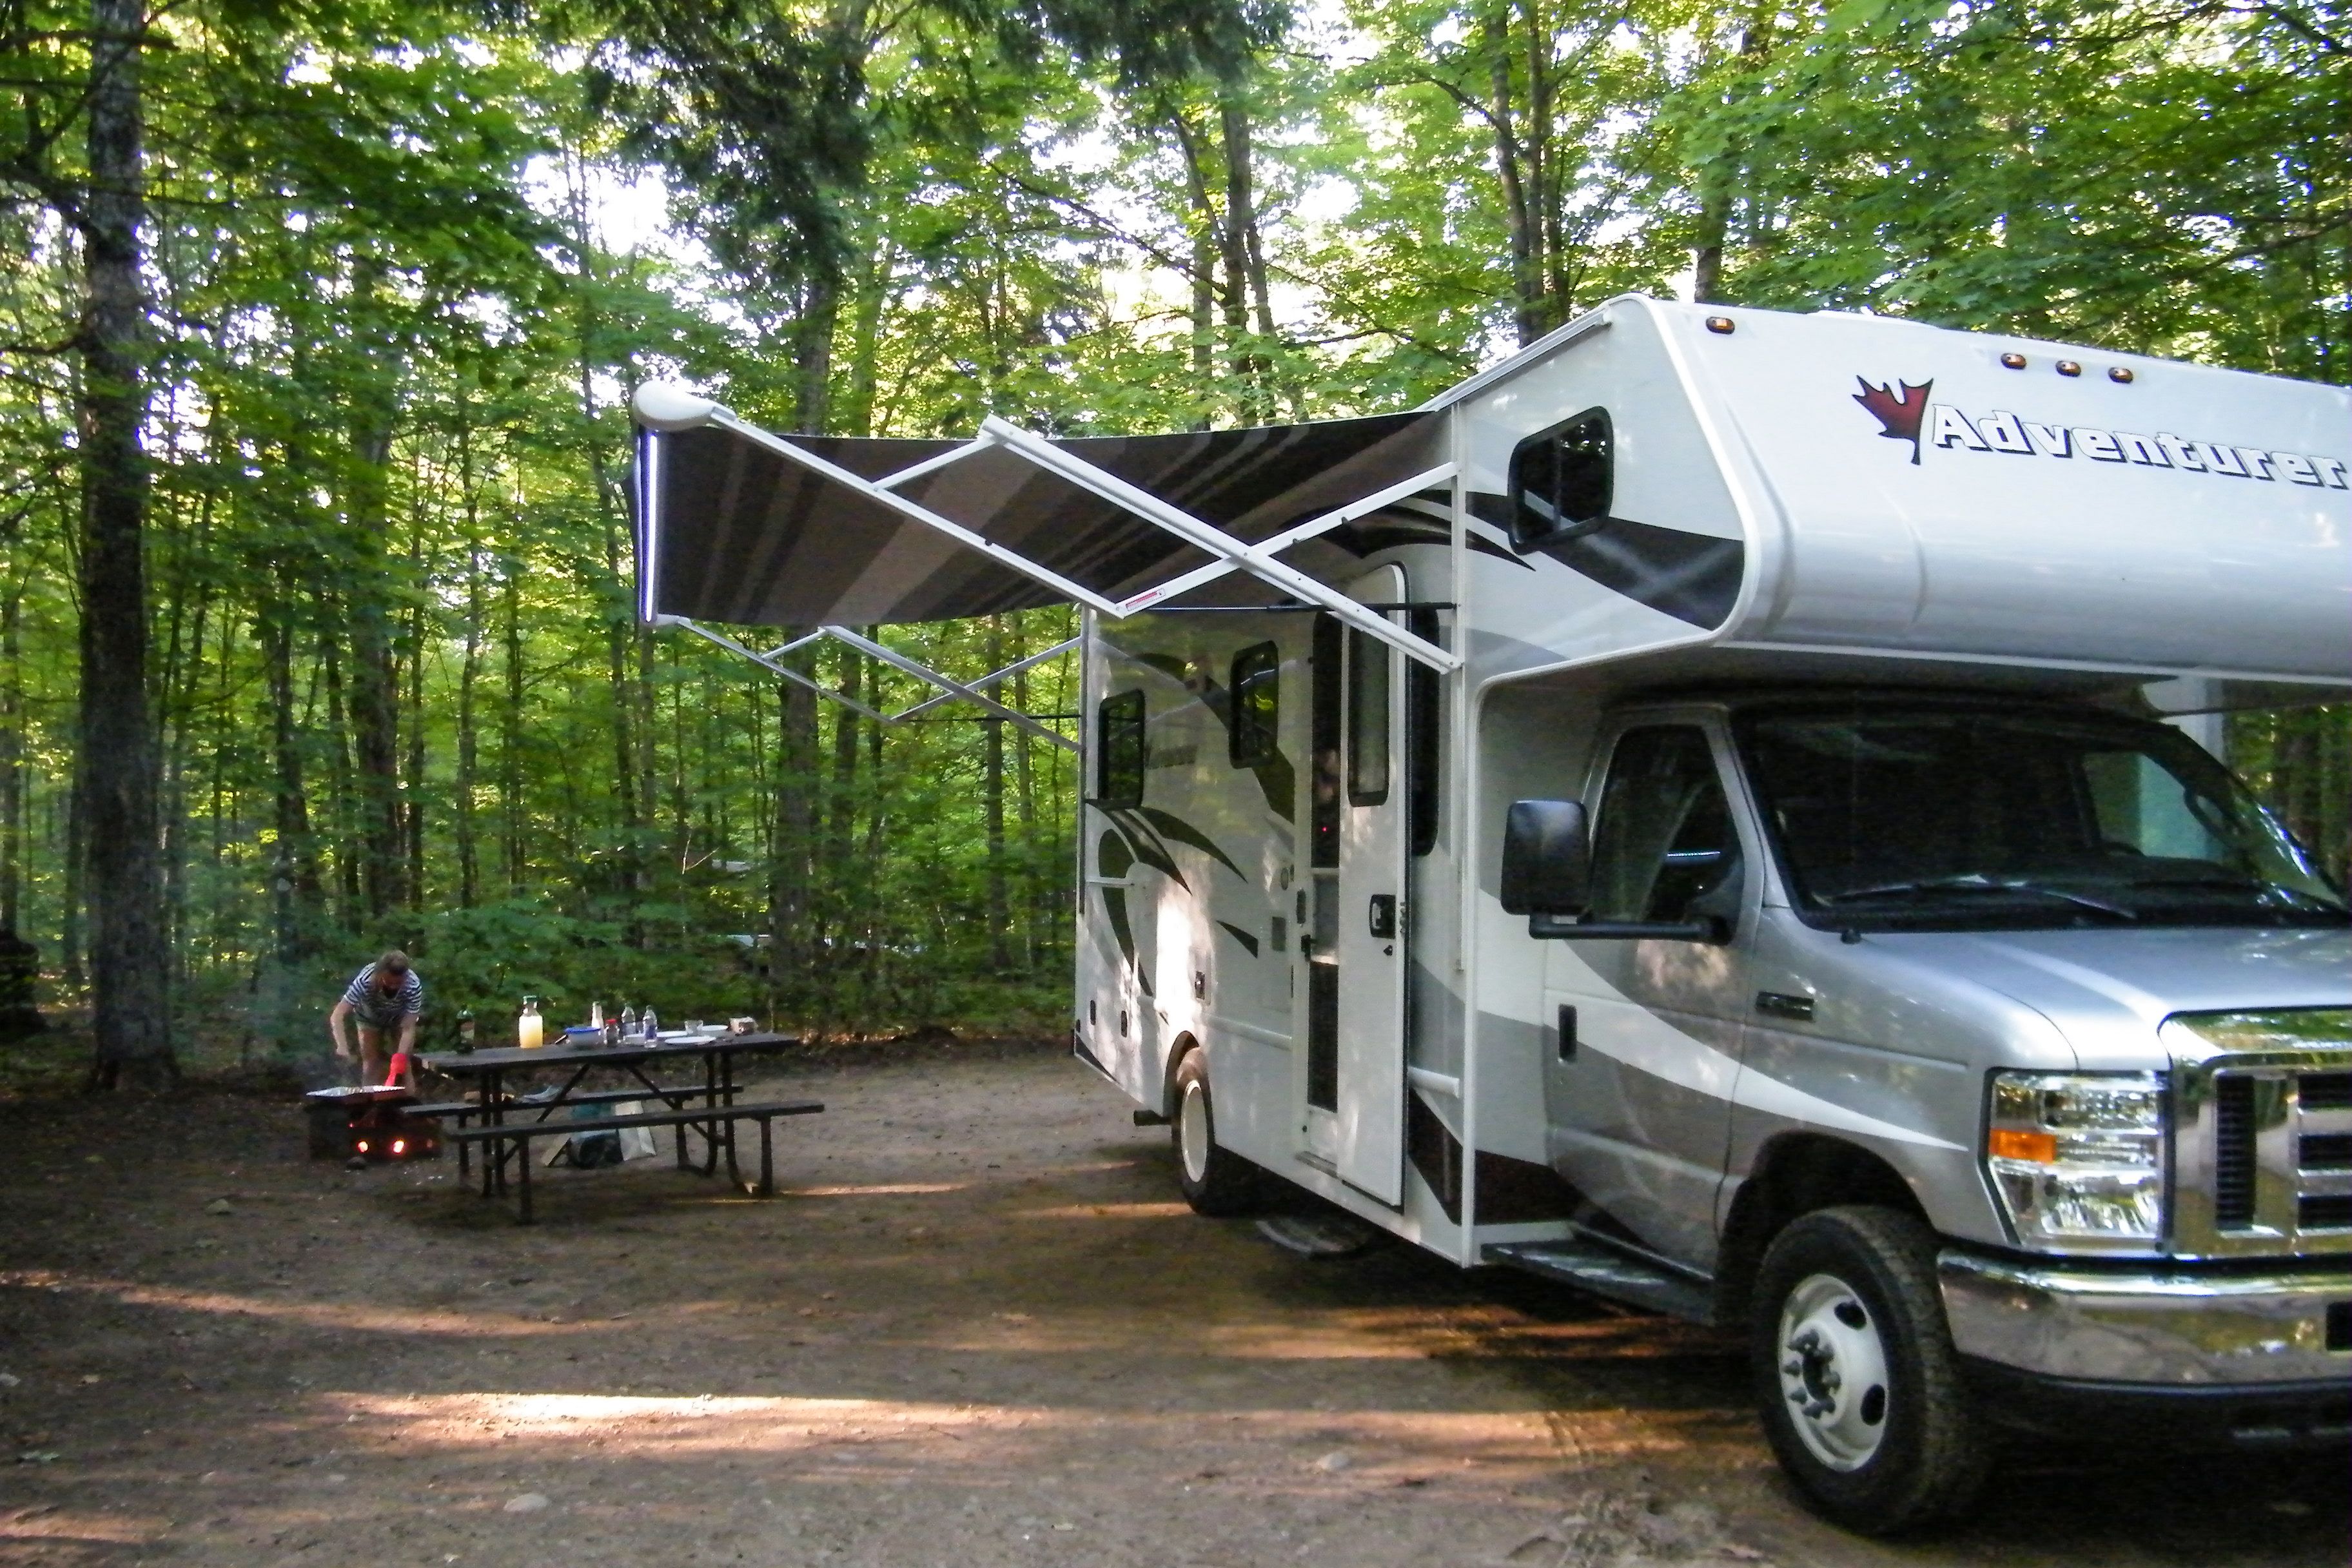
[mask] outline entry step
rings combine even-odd
[[[1689,1320],[1704,1321],[1713,1317],[1713,1295],[1706,1285],[1688,1277],[1589,1242],[1576,1240],[1490,1243],[1482,1251],[1486,1262],[1511,1267],[1555,1281],[1569,1284],[1613,1300]]]

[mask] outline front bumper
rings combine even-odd
[[[2153,1267],[2120,1270],[2059,1262],[2000,1258],[1949,1247],[1938,1255],[1939,1281],[1956,1350],[1971,1361],[2043,1380],[2134,1388],[2147,1392],[2336,1384],[2352,1378],[2352,1271],[2300,1267],[2254,1274]]]

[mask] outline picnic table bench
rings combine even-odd
[[[702,1086],[688,1084],[655,1085],[650,1092],[643,1088],[574,1093],[561,1102],[567,1107],[625,1103],[656,1099],[676,1110],[688,1099],[704,1093]],[[411,1118],[453,1121],[457,1130],[466,1130],[472,1119],[483,1115],[483,1104],[478,1100],[404,1105],[402,1113]],[[471,1144],[481,1140],[450,1140],[457,1144],[461,1180],[469,1178]],[[552,1110],[556,1103],[552,1098],[541,1100],[521,1095],[511,1101],[509,1108],[517,1110],[535,1106]],[[682,1169],[687,1163],[681,1148],[678,1163]]]
[[[731,1177],[734,1173],[734,1122],[753,1120],[759,1123],[761,1150],[759,1196],[774,1195],[772,1127],[774,1118],[820,1113],[825,1108],[818,1101],[780,1101],[698,1107],[606,1116],[579,1121],[496,1123],[454,1129],[446,1136],[462,1149],[476,1142],[486,1144],[486,1161],[503,1161],[507,1144],[517,1146],[519,1223],[534,1222],[529,1144],[533,1138],[573,1136],[630,1128],[695,1127],[726,1151]]]
[[[740,1184],[734,1131],[737,1121],[760,1121],[762,1170],[758,1190],[764,1195],[773,1194],[772,1122],[776,1117],[815,1114],[824,1108],[814,1100],[739,1104],[734,1065],[740,1057],[776,1054],[797,1047],[799,1039],[774,1034],[703,1033],[621,1042],[505,1048],[425,1057],[419,1064],[427,1070],[479,1083],[477,1098],[415,1108],[409,1112],[449,1119],[457,1124],[446,1136],[459,1147],[462,1173],[471,1147],[482,1146],[482,1196],[506,1193],[510,1158],[520,1171],[520,1221],[532,1221],[529,1147],[533,1139],[663,1126],[677,1129],[676,1153],[680,1169],[689,1169],[686,1136],[690,1129],[705,1141],[700,1173],[713,1176],[723,1158],[730,1180]],[[555,1071],[565,1075],[548,1098],[510,1094],[506,1086],[509,1073]],[[573,1120],[573,1110],[634,1101],[657,1100],[665,1109]],[[680,1058],[701,1064],[700,1082],[656,1082],[647,1069],[661,1070]],[[635,1080],[635,1088],[582,1090],[582,1083],[593,1071],[618,1072]]]

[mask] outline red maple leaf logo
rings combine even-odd
[[[1890,385],[1874,386],[1857,375],[1857,384],[1864,389],[1853,398],[1882,424],[1881,435],[1887,438],[1909,440],[1913,448],[1911,461],[1915,466],[1920,463],[1919,446],[1923,421],[1933,381],[1916,385],[1902,382],[1899,398]]]

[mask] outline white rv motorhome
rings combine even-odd
[[[1781,1462],[1832,1518],[1882,1532],[1948,1513],[1978,1484],[1996,1426],[2078,1432],[2116,1414],[2195,1442],[2342,1442],[2352,1426],[2352,927],[2337,889],[2212,754],[2221,711],[2343,698],[2352,684],[2352,405],[2340,388],[1860,316],[1693,307],[1619,298],[1412,414],[1265,430],[1050,442],[992,421],[970,443],[774,437],[673,388],[639,400],[642,611],[740,647],[706,625],[920,620],[1071,599],[1087,605],[1075,1052],[1173,1131],[1185,1196],[1206,1214],[1241,1212],[1275,1175],[1462,1267],[1509,1264],[1617,1300],[1748,1329],[1759,1410]],[[942,690],[1019,722],[977,683]]]

